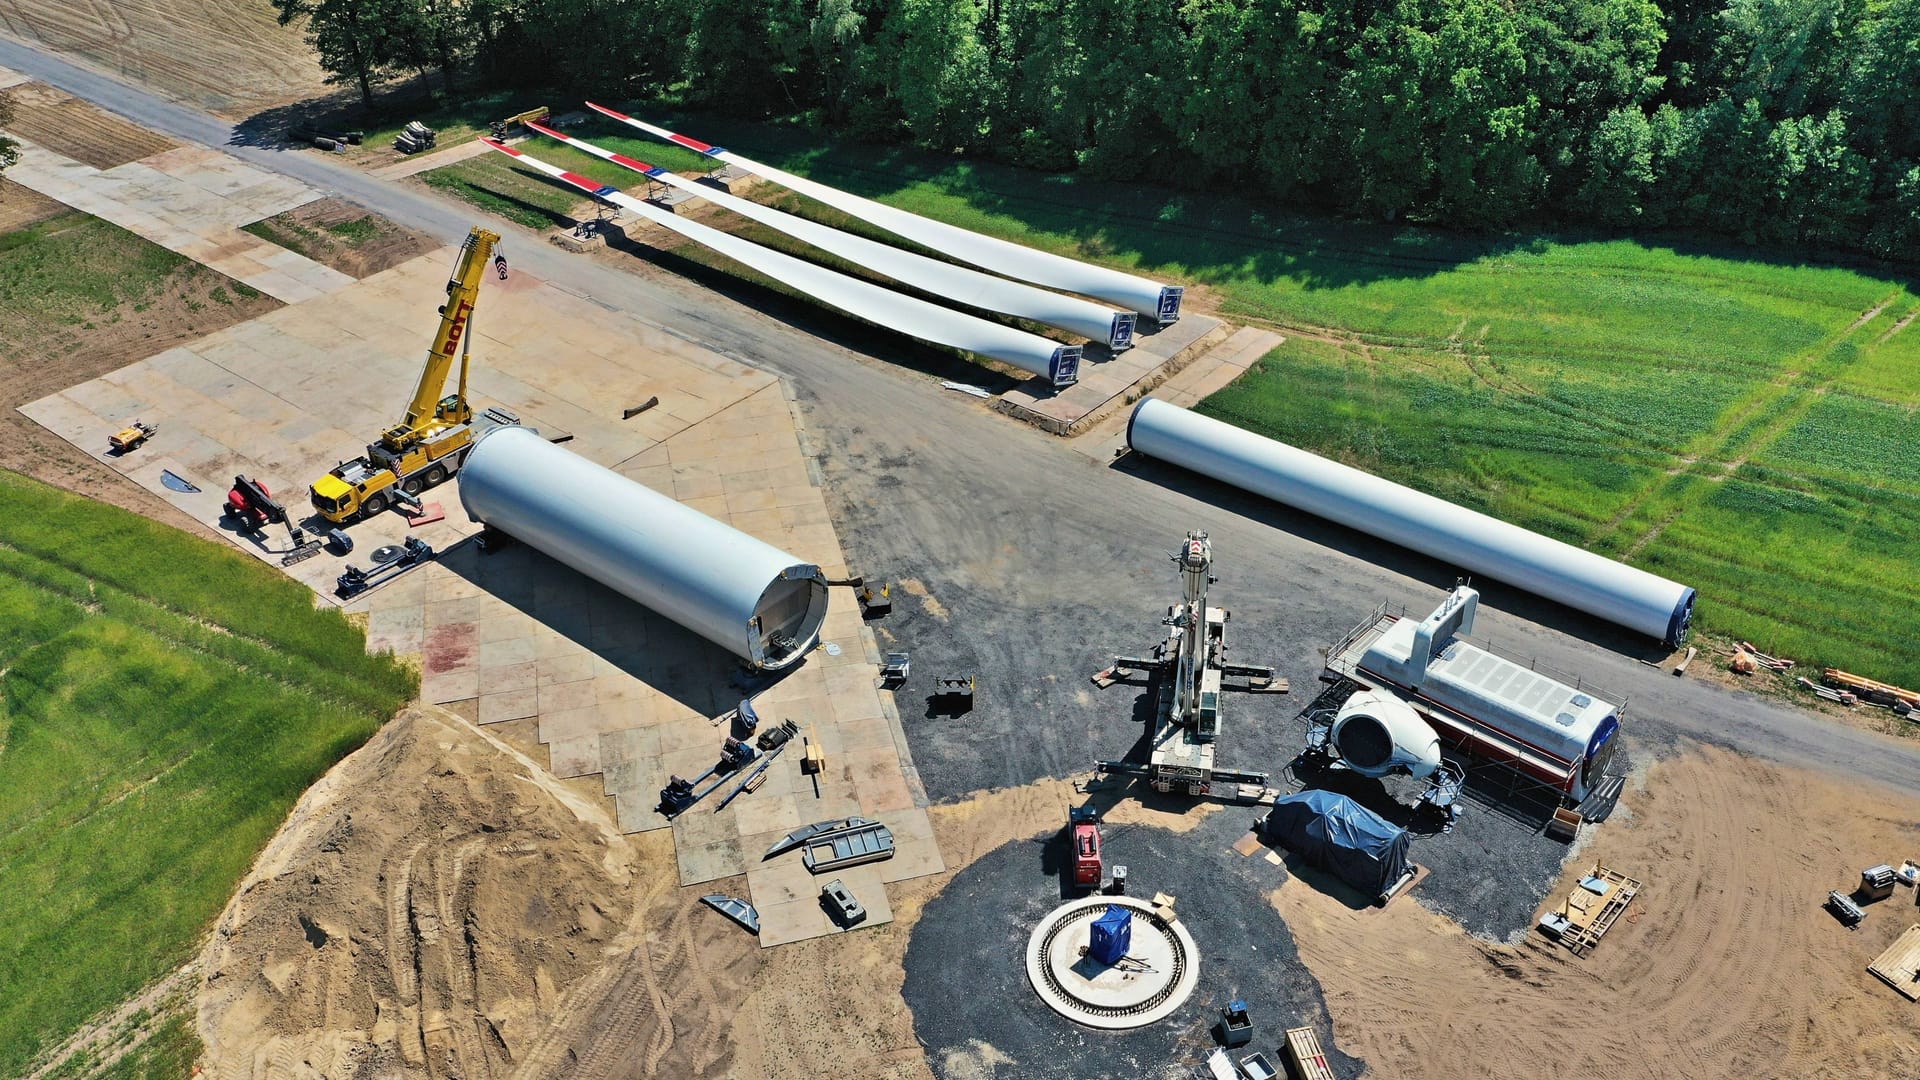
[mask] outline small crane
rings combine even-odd
[[[1215,746],[1220,734],[1220,703],[1226,677],[1244,678],[1250,691],[1284,690],[1284,681],[1276,682],[1272,668],[1226,663],[1225,631],[1231,613],[1208,604],[1208,589],[1219,580],[1212,575],[1212,548],[1206,531],[1190,531],[1180,549],[1170,554],[1183,583],[1183,602],[1171,607],[1162,622],[1168,628],[1166,640],[1155,647],[1151,657],[1115,656],[1111,667],[1094,680],[1104,686],[1118,673],[1129,670],[1149,672],[1160,689],[1150,762],[1096,761],[1096,769],[1102,773],[1146,776],[1159,791],[1181,790],[1194,795],[1210,795],[1215,784],[1266,788],[1267,774],[1215,767]]]

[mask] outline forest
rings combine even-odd
[[[383,82],[419,75],[448,97],[503,87],[538,87],[617,100],[660,100],[741,117],[798,119],[834,137],[918,146],[1043,170],[1238,194],[1374,221],[1414,221],[1460,229],[1599,227],[1608,230],[1705,232],[1752,244],[1911,261],[1920,230],[1920,0],[1015,0],[271,0],[283,21],[302,25],[325,68],[372,110]]]

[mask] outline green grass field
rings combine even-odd
[[[1699,627],[1782,653],[1920,687],[1920,473],[1920,296],[1907,283],[1869,272],[1764,258],[1681,239],[1659,242],[1530,235],[1466,237],[1417,228],[1326,221],[1236,199],[1041,174],[890,147],[828,142],[799,128],[684,117],[639,106],[629,110],[754,158],[893,205],[998,236],[1198,286],[1191,295],[1231,319],[1289,331],[1289,342],[1201,410],[1684,581],[1700,589]],[[762,185],[753,196],[839,226],[845,218],[808,200]],[[598,178],[630,185],[599,162],[544,145],[534,152]],[[650,161],[671,147],[615,140],[622,151]]]
[[[32,397],[85,380],[126,361],[281,306],[254,289],[103,220],[78,212],[66,212],[0,234],[0,379],[10,391]]]
[[[334,610],[315,610],[309,591],[253,559],[133,515],[0,471],[0,843],[0,1038],[0,1075],[19,1075],[25,1065],[87,1020],[188,959],[255,855],[308,784],[368,736],[415,692],[415,676],[389,658],[366,656],[363,635]]]
[[[669,124],[747,155],[934,218],[1191,285],[1230,319],[1288,330],[1290,341],[1200,410],[1695,585],[1703,631],[1750,640],[1770,651],[1915,687],[1920,680],[1920,345],[1920,295],[1906,282],[1868,272],[1772,260],[1674,242],[1535,236],[1473,237],[1294,216],[1246,202],[1043,175],[886,148],[824,144],[801,130],[704,121]],[[830,222],[832,210],[772,192],[755,195]]]

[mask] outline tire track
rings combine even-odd
[[[387,957],[398,1000],[403,1005],[417,1006],[419,1002],[419,988],[412,925],[411,882],[414,861],[425,846],[424,840],[412,847],[389,883],[387,947]]]

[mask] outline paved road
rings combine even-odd
[[[988,412],[972,399],[939,391],[924,374],[830,340],[848,328],[789,307],[768,314],[679,278],[617,273],[522,234],[512,253],[516,265],[565,288],[787,377],[800,399],[831,487],[837,525],[856,572],[924,585],[930,602],[903,595],[899,613],[880,628],[916,653],[916,671],[973,670],[983,678],[980,704],[965,719],[920,718],[910,685],[901,703],[930,793],[939,797],[1081,770],[1092,756],[1118,756],[1134,736],[1124,688],[1095,697],[1085,680],[1110,654],[1150,645],[1177,584],[1165,558],[1191,526],[1212,532],[1221,582],[1214,596],[1232,610],[1236,660],[1273,663],[1309,692],[1325,645],[1384,599],[1426,611],[1453,581],[1449,568],[1152,463],[1099,464],[1055,439]],[[1860,732],[1771,701],[1646,669],[1630,653],[1643,645],[1571,613],[1489,585],[1479,633],[1630,695],[1634,734],[1650,748],[1685,735],[1787,762],[1814,764],[1905,788],[1920,771],[1920,744]],[[316,153],[238,145],[232,124],[0,36],[0,62],[185,142],[221,147],[453,243],[466,234],[475,211],[420,190],[382,180]],[[1293,703],[1235,701],[1222,759],[1274,769]]]

